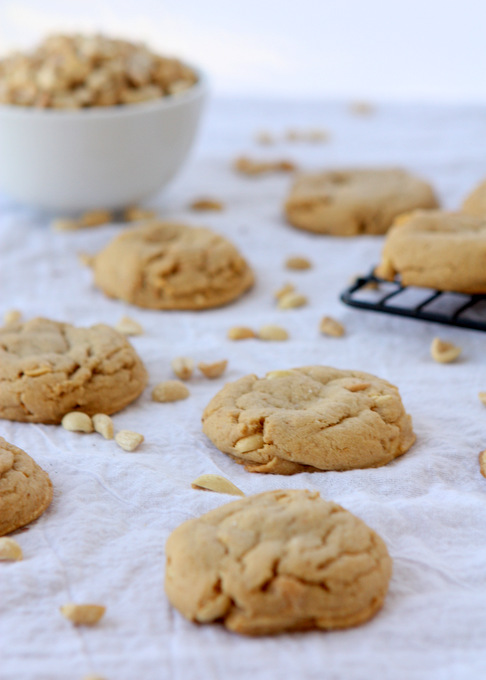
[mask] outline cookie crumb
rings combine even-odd
[[[228,362],[227,360],[216,361],[218,362],[209,363],[201,362],[198,364],[198,368],[204,376],[210,379],[214,379],[219,377],[225,372]]]
[[[19,561],[23,559],[23,552],[19,544],[13,539],[6,537],[0,537],[0,561]]]
[[[164,381],[155,386],[152,392],[152,400],[161,403],[173,402],[176,401],[183,400],[189,397],[190,393],[186,385],[182,382],[178,380],[167,380],[169,381]]]
[[[342,337],[345,333],[345,327],[341,323],[329,316],[324,316],[321,320],[319,327],[320,333],[332,337]]]
[[[141,434],[133,431],[127,430],[121,430],[116,434],[115,438],[115,442],[124,450],[129,452],[133,452],[144,440],[144,436]]]
[[[285,266],[287,269],[296,270],[306,270],[312,268],[312,264],[308,258],[301,256],[292,256],[286,259]]]
[[[61,422],[63,428],[69,431],[75,432],[92,433],[93,431],[93,425],[91,417],[85,413],[78,411],[73,411],[64,415]]]
[[[15,324],[20,321],[22,317],[22,313],[18,310],[17,309],[13,309],[6,312],[5,313],[3,319],[5,325],[10,325]]]
[[[75,625],[85,625],[92,626],[99,622],[105,613],[107,607],[95,604],[80,604],[68,603],[60,607],[61,614]]]
[[[128,316],[123,316],[118,323],[114,326],[115,330],[116,330],[124,335],[131,336],[135,336],[140,335],[144,333],[143,327],[136,321]]]
[[[283,341],[288,339],[289,335],[287,331],[283,328],[277,325],[268,324],[263,326],[259,330],[258,335],[259,339],[267,341]]]
[[[191,485],[193,489],[201,489],[229,495],[245,496],[244,492],[237,487],[229,480],[221,476],[213,474],[203,474],[193,481]]]
[[[227,338],[231,340],[240,340],[253,338],[257,337],[255,333],[251,328],[242,326],[236,326],[230,328],[227,333]]]
[[[176,376],[181,380],[188,380],[192,377],[194,369],[194,360],[190,358],[186,357],[177,357],[172,360],[171,365],[173,371]]]
[[[93,415],[92,420],[93,426],[95,431],[100,434],[106,439],[114,439],[114,427],[112,419],[106,414],[100,413]]]
[[[432,358],[437,362],[442,363],[450,363],[456,360],[462,352],[461,348],[449,342],[441,340],[441,339],[437,337],[433,339],[430,349]]]
[[[207,197],[195,200],[189,206],[191,210],[200,211],[220,211],[224,210],[224,203],[216,199]]]

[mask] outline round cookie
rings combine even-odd
[[[353,169],[301,175],[296,181],[292,188],[285,205],[285,210],[288,220],[293,226],[314,232],[344,236],[352,236],[360,234],[383,234],[388,230],[397,215],[418,208],[436,208],[438,204],[432,187],[426,182],[401,169]]]
[[[170,602],[189,620],[204,623],[221,620],[229,630],[248,635],[273,634],[292,630],[344,628],[364,623],[382,607],[387,591],[392,569],[392,562],[383,540],[362,521],[338,505],[320,498],[319,493],[306,490],[278,490],[263,493],[227,504],[200,517],[184,522],[170,536],[166,545],[166,564],[165,587]]]
[[[248,375],[223,387],[210,402],[203,413],[203,431],[219,449],[233,457],[250,472],[289,474],[305,471],[328,470],[343,470],[381,466],[406,452],[415,440],[410,416],[406,414],[397,388],[386,381],[366,373],[321,366],[310,366],[282,371],[273,371],[260,379],[253,375]]]
[[[142,362],[133,348],[123,335],[112,328],[103,324],[82,328],[41,318],[37,318],[25,323],[8,325],[0,329],[0,417],[9,420],[49,423],[59,423],[67,412],[79,410],[91,415],[98,413],[112,414],[122,409],[138,397],[146,386],[147,374]]]
[[[39,517],[51,503],[53,494],[52,485],[48,475],[27,453],[0,437],[0,536],[7,534],[29,523]]]
[[[461,209],[463,213],[474,216],[480,217],[486,219],[486,181],[483,181],[465,198]]]
[[[417,211],[410,214],[401,216],[387,235],[380,265],[375,269],[376,276],[392,281],[398,273],[402,284],[466,293],[486,293],[486,219],[463,214],[439,211]]]
[[[105,247],[93,260],[95,284],[109,296],[143,307],[155,309],[196,310],[225,305],[242,295],[254,282],[253,273],[234,245],[226,239],[206,228],[194,228],[181,224],[157,222],[152,222],[144,226],[124,231]]]

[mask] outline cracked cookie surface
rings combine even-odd
[[[275,371],[260,379],[252,374],[226,385],[213,398],[203,413],[203,431],[220,450],[228,454],[252,472],[291,474],[304,471],[327,470],[342,470],[381,466],[406,452],[415,440],[410,416],[406,414],[397,388],[386,381],[364,372],[320,366],[310,366],[281,371]]]
[[[0,437],[0,536],[7,534],[29,523],[40,516],[44,512],[51,502],[53,494],[52,485],[48,475],[27,453]]]
[[[377,276],[391,281],[398,274],[403,285],[410,285],[434,288],[439,290],[469,293],[486,293],[486,219],[458,213],[439,211],[418,211],[400,217],[387,235],[380,265],[375,269]]]
[[[353,169],[301,175],[296,181],[292,188],[285,205],[285,210],[288,220],[293,226],[314,232],[344,236],[351,236],[361,234],[383,234],[388,230],[397,215],[418,208],[436,208],[438,204],[432,187],[425,181],[401,169]]]
[[[253,285],[254,279],[252,271],[235,246],[225,238],[206,228],[189,226],[173,223],[153,222],[143,227],[139,227],[125,231],[108,244],[94,259],[93,266],[96,285],[108,295],[142,307],[157,309],[195,310],[214,307],[227,304],[240,296]]]
[[[124,336],[108,326],[100,324],[87,328],[82,328],[41,318],[37,318],[22,324],[12,324],[0,329],[0,417],[9,420],[49,423],[59,423],[67,412],[79,410],[91,415],[98,413],[112,414],[122,409],[138,397],[146,386],[147,374],[140,358]]]
[[[343,628],[360,624],[371,618],[384,603],[393,564],[383,540],[361,520],[337,504],[320,499],[319,493],[306,490],[277,490],[263,493],[230,503],[197,518],[184,522],[170,536],[166,545],[166,564],[165,587],[170,602],[188,619],[202,624],[220,620],[229,630],[248,635],[272,634],[294,630]]]

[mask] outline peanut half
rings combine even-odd
[[[434,360],[440,363],[450,363],[457,359],[461,353],[461,348],[449,342],[441,340],[441,339],[437,337],[433,339],[430,349],[431,355]]]
[[[176,376],[181,380],[189,380],[192,376],[194,369],[194,363],[193,359],[186,357],[177,357],[172,360],[171,365],[173,371]]]
[[[19,544],[13,539],[6,537],[0,537],[0,561],[19,561],[23,559],[23,553],[21,548]]]
[[[225,372],[228,362],[227,360],[216,361],[218,362],[209,363],[201,362],[198,364],[198,368],[204,376],[210,379],[214,379],[219,377]]]
[[[253,338],[257,337],[255,333],[251,328],[242,326],[234,326],[229,329],[227,333],[227,338],[231,340],[240,340]]]
[[[229,480],[221,476],[213,474],[203,474],[193,481],[191,485],[193,489],[202,489],[225,494],[231,495],[244,496],[245,494]]]
[[[298,308],[304,306],[308,303],[307,297],[303,295],[296,292],[290,292],[281,296],[278,301],[277,305],[279,309],[289,309]]]
[[[153,219],[157,217],[157,213],[155,211],[138,207],[139,206],[133,206],[126,208],[123,214],[124,220],[128,222],[132,222],[148,220]]]
[[[312,264],[308,258],[300,256],[292,256],[286,259],[285,265],[287,269],[298,270],[306,270],[311,268]]]
[[[93,425],[91,417],[85,413],[77,411],[71,412],[64,415],[61,422],[62,427],[68,431],[89,433],[93,432]]]
[[[191,210],[198,211],[220,211],[224,210],[224,204],[220,201],[213,198],[207,197],[195,200],[189,206]]]
[[[255,433],[239,440],[234,444],[234,449],[239,453],[247,453],[258,449],[262,447],[264,443],[263,435],[259,433]]]
[[[279,326],[271,324],[269,324],[261,327],[258,333],[258,337],[263,340],[270,341],[283,341],[289,338],[288,332],[283,328]]]
[[[138,322],[131,318],[127,316],[123,316],[120,320],[115,326],[115,330],[116,330],[124,335],[131,336],[141,335],[144,331],[142,326]]]
[[[319,328],[320,332],[325,335],[333,337],[342,337],[345,333],[345,327],[341,323],[329,316],[324,316],[321,320]]]
[[[113,439],[114,435],[114,426],[111,417],[102,413],[93,415],[92,420],[93,426],[95,431],[100,434],[106,439]]]
[[[186,385],[180,381],[176,380],[167,380],[169,381],[164,381],[155,386],[152,392],[152,400],[157,402],[164,403],[182,400],[188,398],[190,392]]]
[[[116,434],[115,438],[115,442],[123,449],[128,452],[133,452],[144,440],[144,436],[141,434],[133,431],[127,430],[121,430]]]
[[[68,603],[60,607],[61,614],[75,625],[86,625],[91,626],[96,624],[103,616],[106,610],[106,607],[94,604],[80,604]]]

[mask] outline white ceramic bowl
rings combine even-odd
[[[0,190],[15,199],[47,210],[67,213],[98,208],[117,209],[139,202],[161,189],[174,177],[186,159],[196,134],[207,89],[205,77],[198,71],[199,81],[183,94],[144,103],[102,108],[89,108],[73,111],[28,108],[0,105]]]

